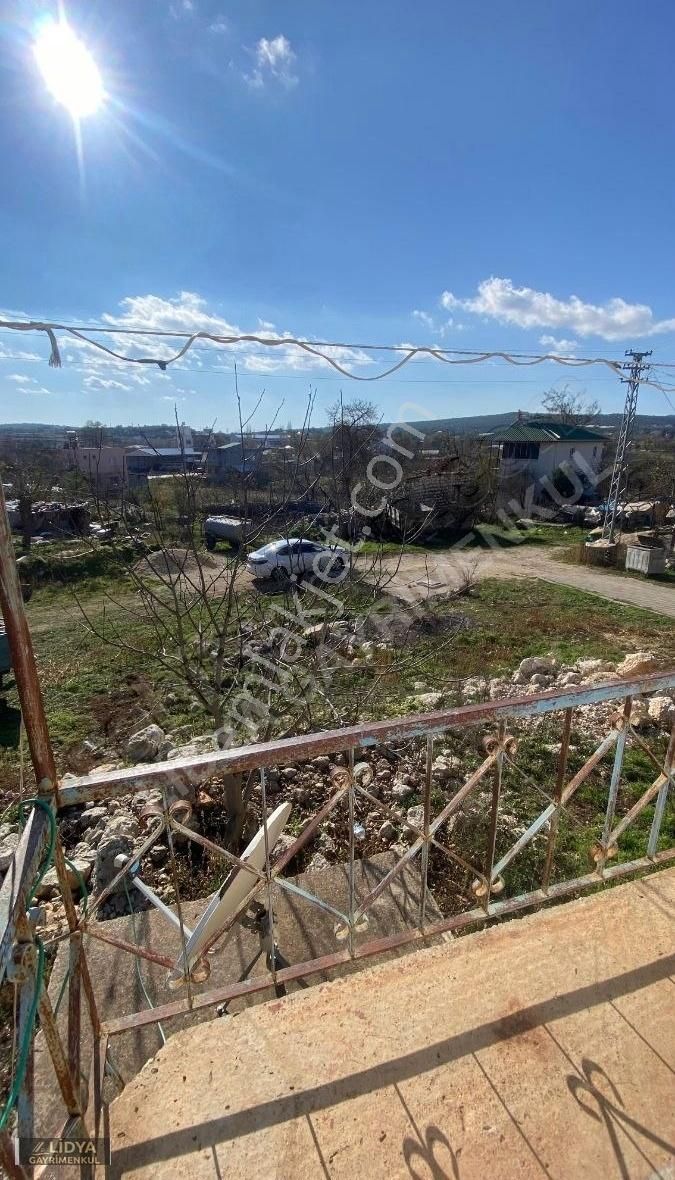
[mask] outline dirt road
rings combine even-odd
[[[556,550],[539,551],[530,545],[517,549],[484,551],[478,556],[475,551],[451,551],[442,553],[408,554],[386,559],[382,564],[393,576],[387,591],[408,602],[445,592],[457,586],[466,572],[475,565],[478,578],[537,578],[568,586],[612,600],[675,618],[675,586],[613,574],[555,560]]]

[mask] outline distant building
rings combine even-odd
[[[601,467],[606,435],[593,427],[562,423],[551,419],[529,419],[521,416],[507,427],[499,427],[487,436],[492,444],[500,479],[523,475],[532,480],[540,480],[553,475],[564,464],[570,464],[582,474],[587,468],[597,473]]]
[[[259,468],[262,464],[283,458],[284,454],[294,454],[293,448],[285,444],[285,435],[250,434],[236,440],[210,449],[207,458],[207,472],[211,478],[217,480],[233,473],[246,474]]]
[[[184,471],[196,471],[201,464],[202,454],[192,449],[177,447],[149,447],[135,446],[126,449],[126,460],[127,481],[130,486],[136,486],[145,482],[150,475],[179,474]]]
[[[84,476],[91,488],[101,494],[121,489],[127,482],[126,456],[128,448],[120,446],[107,446],[95,447],[79,446],[75,444],[68,448],[68,461],[71,468],[75,468]]]

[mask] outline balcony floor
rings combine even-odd
[[[307,1180],[316,1178],[395,1177],[509,1180],[514,1176],[573,1180],[674,1180],[675,1170],[675,868],[369,969],[175,1034],[110,1107],[114,1176],[168,1180],[172,1177]]]

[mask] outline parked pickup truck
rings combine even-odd
[[[228,541],[233,548],[239,548],[244,541],[246,532],[250,529],[252,521],[226,516],[210,516],[205,519],[204,528],[206,546],[209,551],[214,550],[218,541]]]

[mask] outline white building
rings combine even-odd
[[[598,472],[601,468],[606,435],[590,427],[563,423],[550,419],[527,419],[520,416],[513,423],[492,432],[490,436],[497,454],[499,476],[503,479],[521,475],[533,481],[551,478],[556,470],[569,463],[582,476],[588,470]]]

